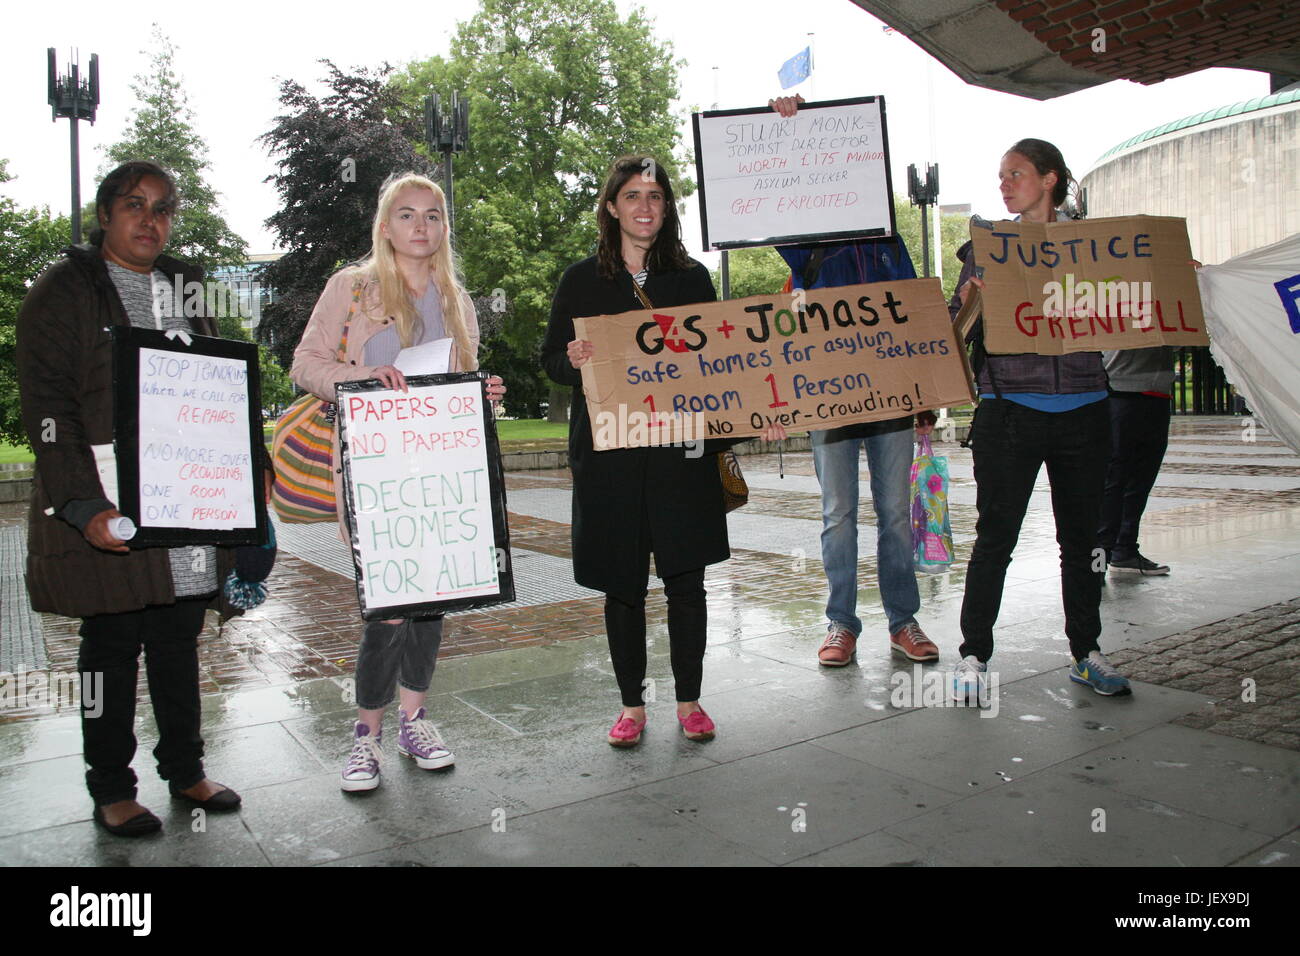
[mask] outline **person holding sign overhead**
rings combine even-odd
[[[1040,467],[1046,465],[1061,556],[1062,595],[1072,660],[1069,677],[1106,696],[1130,694],[1129,682],[1103,657],[1098,642],[1101,630],[1099,607],[1104,562],[1097,567],[1097,534],[1110,447],[1110,419],[1107,408],[1107,379],[1100,352],[1086,351],[1055,355],[1022,354],[990,355],[984,347],[982,318],[968,335],[980,399],[969,433],[977,488],[977,536],[968,567],[961,617],[963,641],[951,691],[955,700],[987,699],[986,675],[1006,574]],[[1059,149],[1044,140],[1023,139],[1002,157],[999,173],[1003,202],[1018,221],[1041,223],[1070,218],[1057,208],[1065,203],[1072,178]],[[975,257],[968,241],[957,254],[964,264],[949,308],[954,320],[973,291],[985,285],[975,274]]]
[[[474,305],[458,278],[450,240],[445,196],[437,185],[423,176],[407,173],[389,177],[382,189],[372,226],[372,248],[368,258],[331,276],[310,318],[294,356],[291,375],[295,383],[319,397],[334,402],[337,383],[373,379],[392,389],[407,390],[405,375],[394,365],[400,352],[450,338],[448,368],[429,368],[429,373],[477,369],[479,334]],[[354,725],[353,743],[339,782],[346,792],[368,791],[379,787],[383,717],[397,684],[399,697],[398,752],[415,760],[422,770],[450,767],[455,759],[435,726],[425,716],[425,702],[442,636],[443,620],[439,618],[366,622],[354,671],[358,717]],[[506,390],[499,377],[491,377],[487,389],[489,399],[498,400]],[[340,534],[347,540],[344,509],[339,507]],[[340,461],[336,427],[334,462]]]
[[[914,456],[913,427],[920,438],[930,433],[937,418],[932,410],[890,419],[810,432],[815,468],[822,494],[823,529],[821,536],[822,557],[829,587],[826,612],[829,624],[818,654],[819,665],[832,668],[851,664],[863,625],[856,613],[859,461],[865,449],[876,518],[879,585],[893,652],[915,662],[936,662],[940,652],[914,618],[921,605],[912,542],[910,476]],[[907,250],[900,236],[807,246],[778,246],[777,250],[791,268],[793,288],[808,289],[917,278]],[[803,97],[797,96],[772,99],[768,105],[786,118],[795,116]]]
[[[113,341],[107,327],[138,327],[218,337],[217,321],[208,314],[173,314],[173,294],[202,282],[201,271],[164,255],[179,198],[171,175],[153,162],[129,161],[110,172],[98,187],[95,202],[98,225],[86,245],[72,246],[38,278],[25,297],[18,317],[16,357],[23,422],[37,460],[29,520],[27,583],[33,609],[81,618],[82,728],[87,787],[94,803],[93,820],[110,834],[134,837],[158,831],[162,821],[136,801],[136,776],[130,765],[137,746],[134,731],[139,658],[142,647],[159,740],[153,752],[173,797],[209,811],[235,811],[241,802],[238,794],[204,775],[197,645],[207,607],[216,607],[223,619],[239,613],[219,586],[235,565],[235,549],[222,547],[128,548],[129,522],[107,495],[96,460],[113,444]],[[270,467],[260,443],[262,470]]]
[[[716,455],[700,447],[637,447],[595,452],[580,370],[593,356],[592,342],[576,339],[573,319],[717,300],[707,268],[686,255],[670,177],[651,156],[626,156],[615,161],[601,190],[597,212],[599,235],[597,254],[567,268],[555,293],[541,359],[551,380],[574,388],[570,412],[569,454],[573,477],[572,528],[574,574],[578,584],[606,593],[604,617],[623,709],[607,740],[617,748],[637,745],[645,727],[646,601],[650,558],[653,552],[658,575],[664,580],[678,719],[687,738],[700,741],[713,738],[716,726],[699,705],[707,624],[704,567],[730,557],[722,489]]]

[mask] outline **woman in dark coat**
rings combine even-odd
[[[664,580],[679,720],[688,739],[709,740],[715,727],[698,703],[707,630],[704,567],[730,557],[722,490],[715,453],[701,453],[701,448],[645,447],[595,452],[579,368],[592,356],[592,343],[576,339],[573,318],[619,314],[647,308],[636,287],[654,307],[671,307],[717,300],[708,270],[685,253],[671,184],[662,167],[648,156],[620,158],[613,165],[600,196],[598,214],[600,237],[597,255],[574,264],[564,274],[555,295],[542,357],[547,374],[557,383],[574,387],[570,419],[569,453],[573,477],[573,558],[576,583],[606,593],[605,618],[611,653],[624,708],[608,739],[612,746],[632,746],[639,742],[646,718],[642,689],[646,669],[645,610],[650,554],[655,556],[657,574]]]

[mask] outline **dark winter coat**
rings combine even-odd
[[[595,451],[580,372],[570,365],[566,347],[575,337],[573,318],[619,314],[644,308],[634,291],[632,277],[625,270],[612,280],[601,276],[594,256],[572,265],[564,274],[556,291],[542,354],[544,368],[554,382],[574,387],[570,413],[569,452],[574,484],[572,530],[574,573],[578,584],[632,601],[644,594],[648,556],[653,551],[658,576],[667,577],[726,560],[730,556],[721,484],[714,445],[706,445],[706,453],[691,459],[682,447],[657,447]],[[654,306],[666,308],[717,300],[707,268],[696,262],[689,270],[649,275],[643,290]]]
[[[167,548],[134,549],[127,554],[100,551],[89,544],[80,531],[56,515],[68,502],[105,500],[91,446],[113,442],[112,326],[129,327],[130,321],[97,247],[86,245],[67,248],[63,259],[48,268],[28,291],[18,315],[16,355],[22,419],[37,459],[29,515],[27,584],[33,610],[78,617],[125,612],[176,602]],[[154,264],[174,282],[202,281],[202,272],[163,255]],[[234,562],[234,549],[217,548],[218,582],[224,581]],[[195,334],[218,336],[216,320],[203,316],[188,319]],[[224,618],[234,613],[219,587],[216,601]]]

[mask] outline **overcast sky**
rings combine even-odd
[[[133,104],[132,77],[146,68],[152,20],[156,20],[178,48],[177,65],[201,134],[210,148],[209,181],[220,194],[226,219],[254,253],[270,251],[274,241],[263,221],[277,209],[277,195],[262,180],[274,170],[265,150],[255,142],[277,113],[279,80],[288,76],[310,84],[323,73],[316,60],[327,57],[344,68],[387,61],[395,65],[447,52],[456,22],[473,16],[478,0],[394,0],[382,6],[327,0],[310,5],[236,0],[204,5],[159,5],[127,14],[121,4],[62,2],[9,4],[0,69],[6,103],[0,150],[16,180],[0,188],[24,205],[48,205],[58,213],[69,210],[69,122],[52,123],[46,99],[46,47],[56,46],[61,74],[74,47],[84,67],[93,51],[101,58],[101,104],[96,125],[81,124],[82,200],[92,197],[103,163],[102,147],[121,137]],[[905,192],[907,164],[940,163],[941,204],[970,202],[975,211],[995,219],[1004,213],[995,181],[999,156],[1015,141],[1028,135],[1054,141],[1080,179],[1104,151],[1132,135],[1182,116],[1269,93],[1265,73],[1215,69],[1147,87],[1119,81],[1044,103],[966,85],[900,34],[885,35],[881,23],[847,0],[801,0],[797,3],[748,0],[656,0],[648,5],[657,38],[672,41],[675,55],[687,62],[680,73],[683,111],[757,106],[781,92],[775,75],[781,63],[812,42],[815,62],[812,78],[793,90],[810,99],[884,95],[895,190]],[[699,223],[691,210],[685,224],[688,249],[701,260]],[[623,13],[637,5],[628,0],[615,0]],[[683,123],[684,142],[689,142],[689,117]],[[805,22],[791,23],[796,10]]]

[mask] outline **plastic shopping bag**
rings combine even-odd
[[[912,533],[916,571],[923,573],[940,573],[948,570],[954,558],[947,494],[949,481],[947,457],[934,455],[929,436],[921,438],[920,450],[911,467]]]

